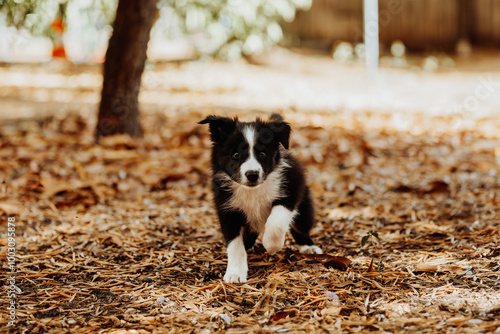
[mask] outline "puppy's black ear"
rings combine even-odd
[[[269,119],[271,121],[284,121],[284,120],[283,116],[277,113],[273,113],[273,115],[272,113]]]
[[[232,119],[232,118],[225,117],[219,116],[211,115],[200,121],[199,120],[198,124],[209,124],[211,135],[211,139],[214,143],[218,142],[223,139],[231,132],[235,129],[236,125],[237,118]]]
[[[279,143],[281,143],[285,149],[289,149],[289,141],[291,130],[289,123],[285,122],[281,117],[281,121],[272,121],[269,123],[271,129]]]

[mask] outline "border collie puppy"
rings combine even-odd
[[[314,223],[314,212],[309,190],[306,184],[303,170],[299,163],[287,150],[289,146],[290,126],[279,114],[273,114],[267,122],[257,118],[256,122],[240,122],[238,119],[211,115],[198,123],[209,124],[213,144],[212,151],[212,188],[221,228],[227,246],[228,264],[224,279],[228,283],[243,283],[247,281],[247,250],[253,246],[259,234],[263,234],[262,242],[266,250],[273,255],[284,246],[286,232],[290,231],[298,245],[301,253],[322,253],[321,249],[314,244],[310,237],[310,231]]]

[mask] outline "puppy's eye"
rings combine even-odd
[[[262,152],[259,153],[260,158],[264,159],[265,157],[266,159],[266,153]]]
[[[239,159],[240,157],[240,153],[235,153],[231,156],[235,159]]]

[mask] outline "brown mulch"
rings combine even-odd
[[[8,216],[16,219],[18,309],[15,329],[7,326],[7,307],[0,308],[0,331],[14,333],[210,333],[218,331],[229,333],[429,332],[500,332],[500,181],[500,117],[477,121],[472,129],[454,130],[447,119],[408,115],[411,126],[403,129],[391,115],[355,114],[357,115],[285,112],[293,127],[292,149],[305,164],[316,204],[318,225],[314,231],[315,240],[329,256],[319,257],[299,255],[289,237],[286,248],[274,256],[266,253],[259,242],[249,256],[249,281],[245,284],[227,284],[222,281],[227,258],[209,192],[209,141],[207,129],[195,123],[206,114],[232,112],[216,110],[184,111],[167,116],[152,113],[143,115],[144,139],[134,140],[125,136],[108,137],[98,146],[93,141],[93,124],[76,115],[3,121],[0,126],[0,215],[4,237]],[[331,264],[343,258],[352,261],[344,271]],[[2,284],[1,305],[7,305],[7,284]],[[2,256],[5,260],[7,240],[2,236]],[[10,272],[3,259],[2,276]],[[241,112],[246,119],[254,116],[251,112]]]

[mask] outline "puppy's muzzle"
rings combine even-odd
[[[245,176],[248,181],[248,185],[250,186],[254,186],[257,185],[257,182],[259,178],[260,173],[256,170],[250,170],[245,173]]]

